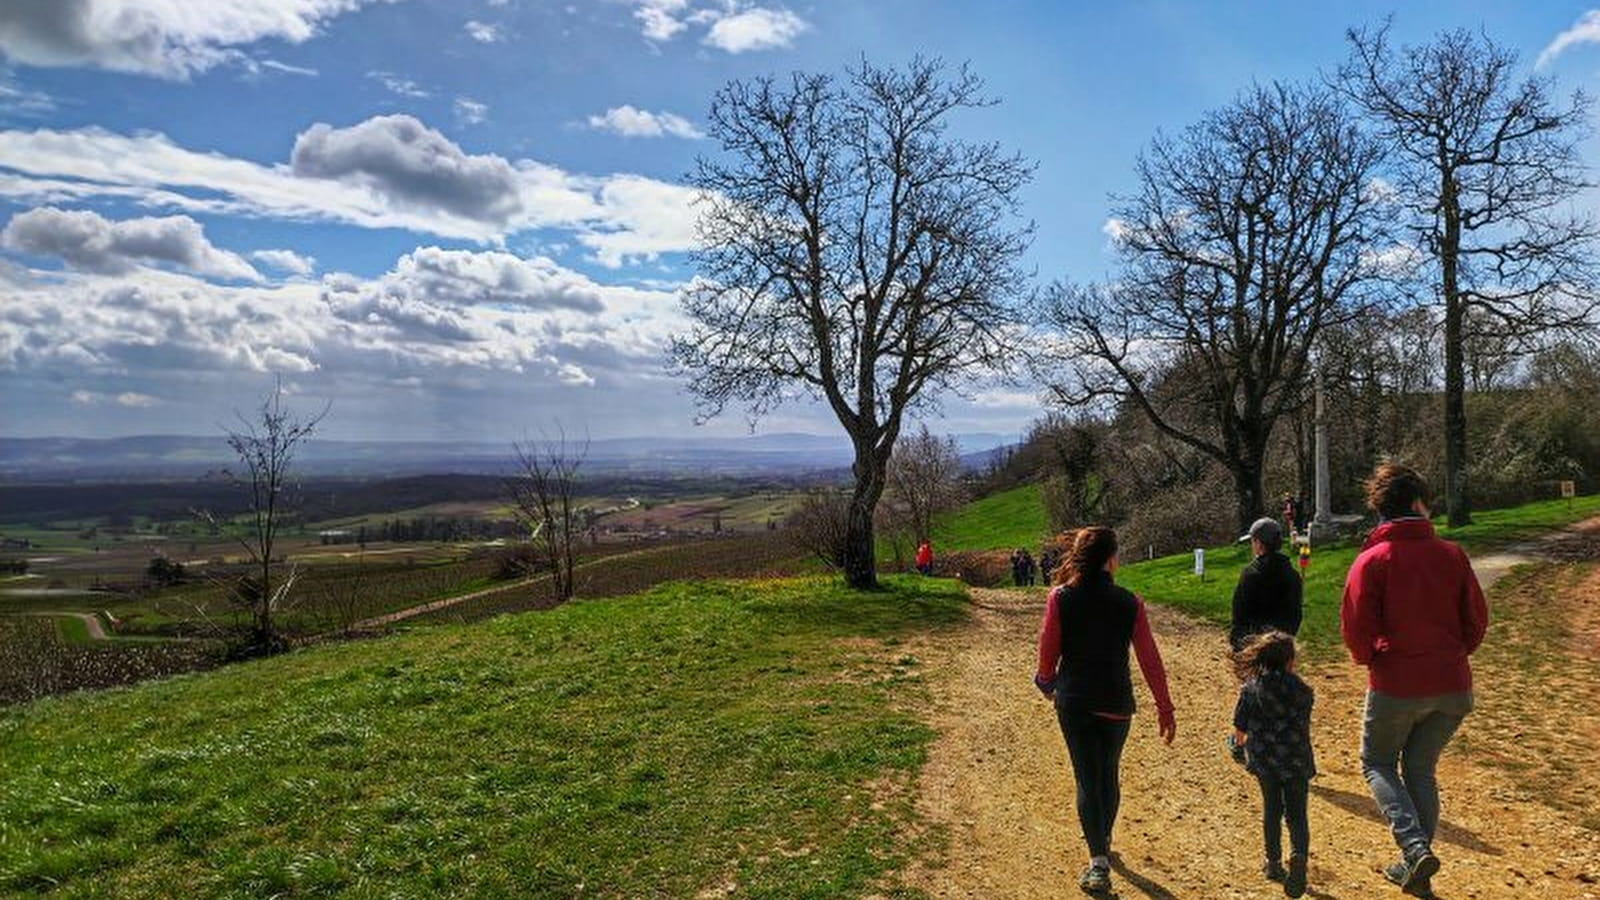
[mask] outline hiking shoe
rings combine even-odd
[[[1270,881],[1279,882],[1283,881],[1286,876],[1286,872],[1281,862],[1276,859],[1268,859],[1263,863],[1262,870],[1263,877]]]
[[[1305,893],[1307,882],[1307,857],[1298,853],[1290,856],[1288,871],[1283,883],[1284,894],[1291,898],[1299,898]]]
[[[1079,880],[1079,886],[1084,892],[1093,894],[1104,893],[1109,893],[1111,889],[1111,882],[1109,869],[1099,866],[1091,865],[1084,870]]]
[[[1415,856],[1407,858],[1385,867],[1384,874],[1389,881],[1401,887],[1404,894],[1424,898],[1434,897],[1431,887],[1431,877],[1439,870],[1439,861],[1431,852],[1423,851]]]

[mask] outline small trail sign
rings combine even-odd
[[[1564,480],[1560,482],[1561,497],[1570,500],[1576,496],[1576,488],[1575,481],[1571,480]]]
[[[1194,549],[1194,574],[1204,580],[1205,574],[1205,551],[1202,547]]]

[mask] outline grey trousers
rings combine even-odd
[[[1430,847],[1439,819],[1439,797],[1435,771],[1440,754],[1474,704],[1471,691],[1416,698],[1400,698],[1374,691],[1367,692],[1361,748],[1362,769],[1370,789],[1402,852],[1409,855]]]

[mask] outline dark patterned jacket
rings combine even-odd
[[[1248,771],[1254,774],[1266,774],[1282,780],[1311,778],[1316,772],[1310,733],[1310,720],[1314,699],[1312,688],[1296,675],[1286,671],[1273,671],[1248,680],[1241,688],[1234,714],[1234,727],[1248,735],[1245,745]]]

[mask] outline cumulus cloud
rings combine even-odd
[[[83,271],[114,274],[128,272],[143,264],[168,264],[208,277],[259,281],[261,275],[239,255],[216,247],[207,239],[200,225],[188,216],[149,217],[112,221],[94,212],[43,207],[15,215],[0,233],[0,246],[23,253],[58,258],[68,266]]]
[[[371,0],[229,0],[225,2],[144,2],[140,0],[10,0],[0,5],[0,54],[15,62],[35,66],[87,66],[181,80],[227,62],[239,62],[245,59],[238,47],[269,38],[298,44],[316,35],[322,22],[358,8]]]
[[[1540,53],[1535,62],[1535,69],[1541,69],[1547,66],[1566,50],[1576,45],[1600,43],[1600,10],[1588,10],[1574,24],[1556,36]]]
[[[257,216],[299,221],[334,221],[372,228],[393,228],[481,242],[498,242],[519,231],[541,228],[573,229],[589,246],[617,248],[609,257],[684,251],[694,246],[693,220],[683,213],[695,195],[689,188],[630,175],[584,176],[524,158],[513,162],[492,154],[471,154],[410,116],[382,116],[343,129],[318,123],[299,136],[288,164],[271,165],[183,148],[159,133],[124,136],[96,128],[70,130],[0,131],[0,198],[36,206],[110,198],[192,213]]]
[[[488,105],[464,96],[459,96],[454,99],[453,109],[459,123],[466,125],[477,125],[487,120],[488,114]]]
[[[809,23],[790,10],[750,5],[742,0],[724,0],[692,7],[689,0],[634,0],[634,17],[639,22],[643,36],[656,43],[670,41],[693,25],[706,27],[703,43],[730,53],[736,53],[788,47],[800,35],[809,30]]]
[[[486,23],[476,20],[470,20],[465,23],[464,29],[470,38],[481,43],[495,43],[504,39],[503,29],[497,24]]]
[[[312,274],[316,267],[316,259],[287,249],[268,249],[251,252],[250,257],[275,269],[294,275],[303,277]]]
[[[704,136],[693,124],[683,117],[669,112],[654,112],[638,109],[629,104],[609,109],[603,114],[588,116],[587,123],[590,128],[606,131],[626,137],[653,137],[672,136],[690,139],[698,139]]]
[[[796,37],[808,30],[809,24],[789,10],[756,7],[721,17],[713,23],[704,39],[704,43],[731,53],[736,53],[788,47]]]
[[[405,208],[442,210],[465,219],[505,224],[522,209],[517,173],[504,158],[494,154],[468,155],[441,134],[410,116],[379,116],[347,128],[336,128],[320,122],[301,134],[294,143],[290,165],[295,175],[359,183],[391,198]]]

